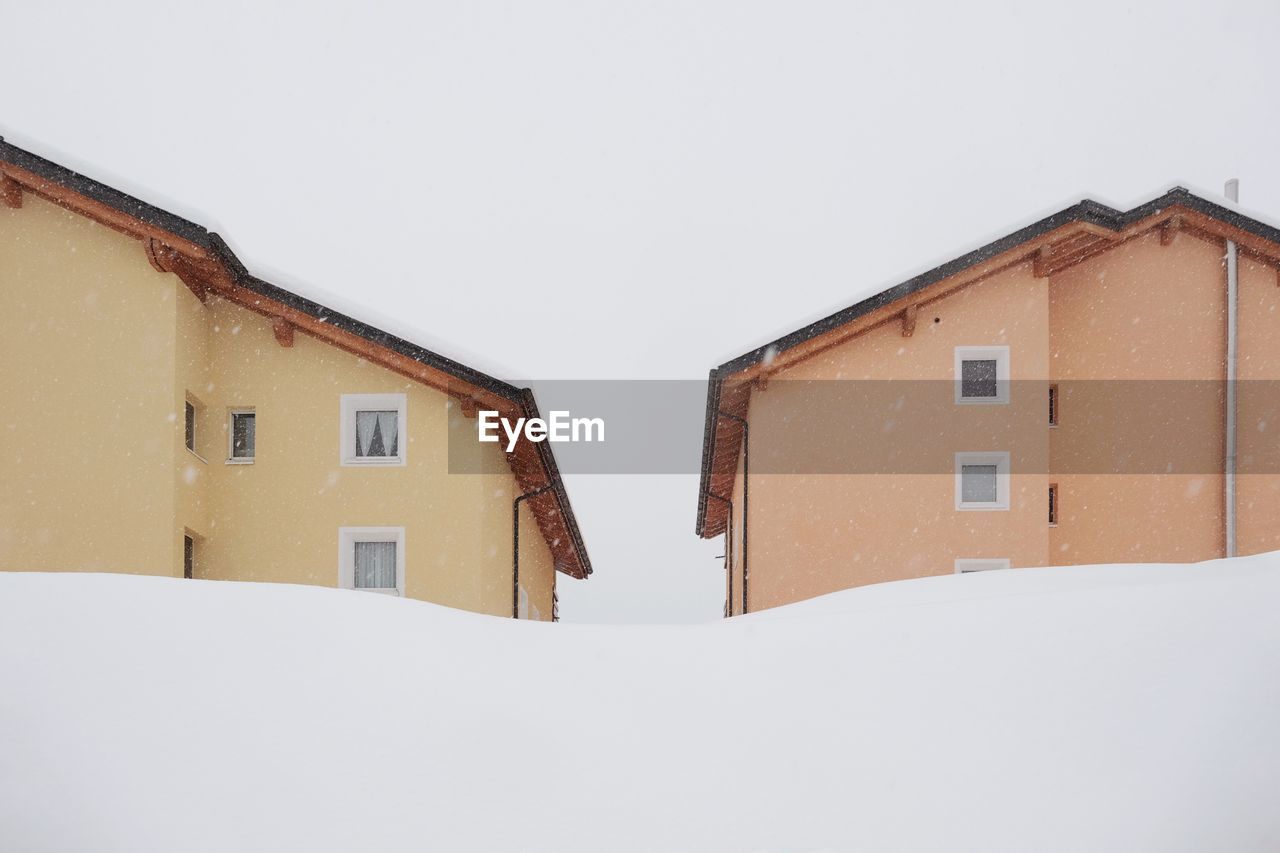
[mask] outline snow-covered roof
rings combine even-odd
[[[521,417],[538,417],[537,405],[531,389],[521,388],[252,274],[219,235],[189,220],[0,139],[0,176],[5,204],[20,205],[22,192],[32,192],[143,241],[149,258],[158,269],[175,273],[202,298],[210,291],[260,313],[279,318],[311,334],[470,403],[477,400],[503,409],[514,408]],[[520,442],[508,459],[522,489],[536,494],[529,499],[540,531],[551,550],[557,570],[585,579],[593,570],[550,443]]]
[[[912,324],[916,302],[940,297],[929,289],[947,282],[974,281],[1006,265],[1034,260],[1037,275],[1047,275],[1085,260],[1155,227],[1185,231],[1238,242],[1242,251],[1259,258],[1280,271],[1280,228],[1178,186],[1125,212],[1087,198],[755,348],[712,369],[709,375],[696,529],[705,538],[723,533],[726,515],[723,503],[709,498],[731,492],[741,434],[740,425],[724,412],[743,414],[746,386],[738,380],[775,370],[841,339],[848,330],[901,316]],[[726,393],[726,379],[739,383],[733,400]]]

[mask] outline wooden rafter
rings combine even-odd
[[[21,208],[22,204],[22,188],[20,184],[7,174],[0,173],[0,198],[3,202],[4,206],[13,209]]]
[[[272,320],[272,330],[275,338],[280,346],[286,348],[291,348],[294,344],[294,326],[287,320],[281,317],[277,317]]]
[[[902,328],[901,333],[903,337],[911,337],[914,333],[916,327],[919,303],[911,303],[904,308],[902,315]]]
[[[1099,236],[1091,230],[1084,230],[1043,246],[1038,250],[1034,258],[1033,273],[1038,277],[1046,277],[1057,273],[1109,248],[1114,242],[1114,237]]]

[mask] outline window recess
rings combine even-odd
[[[959,404],[1008,404],[1010,397],[1010,387],[1009,346],[961,346],[955,348],[954,362],[955,380],[955,401]]]

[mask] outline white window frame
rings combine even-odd
[[[347,466],[401,467],[407,465],[407,395],[402,393],[386,394],[345,394],[341,396],[340,409],[340,465]],[[397,410],[398,436],[397,443],[398,455],[394,457],[359,457],[355,455],[356,445],[356,412],[373,410],[385,411]]]
[[[376,589],[362,588],[357,591],[393,595],[403,597],[405,588],[405,529],[401,527],[340,527],[339,531],[338,588],[355,590],[355,543],[360,542],[396,542],[396,587]]]
[[[955,456],[954,469],[955,487],[955,509],[962,511],[1007,511],[1009,507],[1010,483],[1010,456],[1008,452],[957,452]],[[996,481],[997,487],[997,499],[993,502],[967,502],[963,500],[963,467],[967,465],[995,465],[997,469]]]
[[[954,369],[955,403],[963,405],[1007,405],[1010,401],[1010,348],[1006,346],[956,346],[954,352]],[[970,360],[996,360],[996,397],[967,397],[963,395],[963,362]]]
[[[252,407],[237,407],[228,410],[227,421],[228,442],[226,464],[231,465],[237,465],[254,464],[256,457],[256,410]],[[234,457],[234,423],[236,415],[253,415],[255,420],[255,439],[254,456],[246,457]]]
[[[1010,569],[1010,562],[1009,558],[957,558],[954,562],[954,570],[956,574],[960,574],[984,571]]]

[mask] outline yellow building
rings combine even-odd
[[[1179,188],[1125,213],[1086,200],[732,360],[711,371],[696,530],[701,537],[727,536],[726,614],[772,607],[862,584],[992,568],[1104,563],[1196,561],[1280,549],[1280,443],[1273,438],[1280,408],[1280,230]]]
[[[476,440],[476,408],[495,410],[510,418],[538,416],[532,394],[252,276],[215,233],[0,140],[0,397],[5,401],[0,426],[0,570],[129,572],[200,578],[300,583],[376,590],[483,613],[550,620],[555,612],[555,572],[585,579],[592,569],[549,444],[521,440],[511,453]]]

